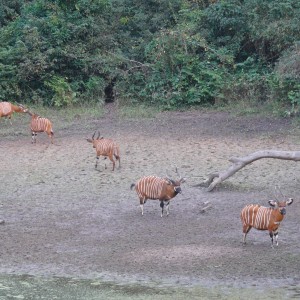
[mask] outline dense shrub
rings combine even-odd
[[[238,0],[215,1],[189,0],[68,0],[14,0],[0,2],[0,100],[5,100],[40,103],[52,106],[64,106],[91,101],[102,102],[106,96],[107,90],[116,91],[119,98],[134,103],[140,102],[169,109],[187,106],[221,104],[246,101],[279,101],[293,112],[299,104],[299,52],[297,44],[300,40],[300,2],[296,0],[281,0],[277,1],[259,0],[242,1]]]

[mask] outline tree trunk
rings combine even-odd
[[[247,156],[238,158],[232,158],[228,160],[233,163],[228,169],[221,172],[217,172],[210,174],[207,180],[203,184],[208,187],[207,191],[212,191],[216,186],[218,184],[225,180],[234,174],[245,166],[259,159],[266,158],[271,158],[287,160],[300,161],[300,151],[287,151],[265,150],[262,150],[252,153]]]

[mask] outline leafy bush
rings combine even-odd
[[[299,43],[297,43],[284,52],[278,61],[275,67],[274,72],[274,76],[276,76],[277,82],[277,86],[274,87],[272,91],[275,95],[278,101],[283,101],[290,105],[286,112],[289,115],[299,114],[298,113],[300,105],[300,47]]]
[[[231,58],[225,53],[208,47],[205,40],[201,38],[198,34],[190,35],[190,32],[167,30],[163,30],[153,41],[149,43],[145,49],[145,54],[148,64],[135,69],[132,73],[127,74],[126,81],[131,90],[126,93],[127,96],[134,97],[142,101],[152,105],[158,105],[165,109],[177,108],[185,106],[190,106],[208,104],[213,104],[223,85],[223,77],[226,72],[224,66]]]
[[[273,63],[281,56],[282,52],[289,48],[295,41],[300,39],[300,33],[299,29],[300,23],[299,15],[300,11],[300,2],[297,0],[280,0],[276,1],[256,0],[245,1],[243,9],[247,18],[247,22],[249,30],[247,43],[252,44],[252,47],[247,46],[250,49],[263,60],[265,60]]]
[[[44,82],[45,86],[50,88],[53,94],[52,103],[50,103],[50,105],[52,104],[57,107],[68,106],[75,103],[76,99],[76,97],[75,99],[76,93],[72,91],[71,87],[70,86],[64,78],[58,76],[54,76],[48,81]]]
[[[300,39],[300,2],[296,0],[251,0],[247,1],[235,0],[218,1],[184,0],[66,0],[15,0],[0,2],[0,99],[11,100],[62,107],[68,105],[90,101],[101,102],[105,96],[105,89],[116,89],[119,97],[131,103],[139,103],[170,109],[186,106],[220,104],[232,102],[256,102],[277,101],[286,106],[288,111],[296,111],[299,104],[299,50],[295,45]]]
[[[0,80],[2,88],[0,92],[0,98],[12,99],[49,105],[60,106],[70,105],[81,99],[101,96],[99,89],[104,87],[103,78],[108,78],[107,74],[109,62],[106,56],[101,54],[100,50],[104,51],[111,45],[109,27],[106,23],[106,17],[110,9],[109,0],[94,1],[90,0],[56,1],[38,0],[22,4],[19,18],[0,29]],[[91,85],[96,81],[100,84],[97,91],[97,87]],[[106,31],[105,38],[98,38]]]

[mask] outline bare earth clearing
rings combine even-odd
[[[300,201],[298,194],[300,171],[300,163],[271,159],[262,159],[246,167],[208,194],[204,187],[194,187],[204,180],[209,173],[227,168],[229,164],[228,159],[233,156],[243,156],[258,150],[268,149],[300,151],[300,132],[292,128],[288,120],[262,119],[258,117],[235,117],[225,113],[195,112],[162,113],[151,119],[126,120],[109,113],[99,120],[92,120],[82,129],[79,118],[69,128],[57,130],[54,123],[55,140],[52,146],[45,134],[38,134],[36,146],[31,144],[31,138],[27,128],[18,129],[19,134],[9,136],[1,134],[1,128],[12,126],[0,119],[0,219],[5,219],[5,224],[0,226],[1,241],[0,248],[0,273],[83,278],[96,278],[117,282],[155,282],[159,285],[184,286],[200,285],[205,286],[227,285],[237,287],[255,287],[260,289],[278,287],[290,288],[299,293],[300,273]],[[255,203],[267,205],[267,200],[274,198],[275,185],[280,185],[282,192],[288,197],[294,197],[294,202],[287,210],[287,215],[279,230],[279,247],[271,250],[268,232],[251,229],[246,247],[242,245],[242,227],[240,219],[240,211],[246,204]],[[166,168],[171,174],[176,164],[187,181],[182,187],[183,193],[172,200],[168,217],[160,217],[159,202],[149,200],[145,205],[143,217],[140,211],[138,197],[129,185],[144,175],[166,176]],[[115,139],[120,144],[122,168],[112,172],[110,160],[99,160],[100,172],[94,169],[95,151],[85,139],[90,137],[97,128],[104,137]],[[204,201],[210,201],[213,207],[205,213],[199,212]],[[109,169],[104,169],[105,161]]]

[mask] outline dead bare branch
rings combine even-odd
[[[264,158],[269,158],[280,159],[285,160],[300,161],[300,151],[288,151],[266,150],[259,150],[261,151],[254,152],[244,157],[234,157],[229,159],[230,162],[233,163],[228,169],[220,172],[216,172],[209,175],[207,179],[202,184],[208,187],[207,191],[212,191],[217,185],[225,180],[247,165],[257,160]]]

